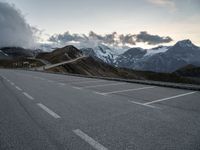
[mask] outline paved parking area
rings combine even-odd
[[[24,96],[31,101],[31,107],[36,101],[36,106],[43,110],[45,114],[39,113],[38,121],[41,126],[51,132],[52,136],[61,143],[65,143],[66,149],[94,149],[98,150],[117,149],[127,150],[144,149],[156,149],[163,150],[167,149],[182,150],[196,150],[200,149],[200,93],[196,91],[186,90],[141,84],[132,83],[82,77],[27,71],[14,71],[8,70],[1,73],[5,81],[7,82]],[[54,119],[59,121],[52,121],[52,119],[47,117],[46,112]],[[34,115],[38,113],[29,108]]]

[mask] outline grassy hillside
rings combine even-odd
[[[39,56],[38,54],[36,58],[43,59],[48,61],[52,63],[52,64],[61,62],[73,59],[79,57],[83,55],[82,52],[73,46],[69,45],[71,46],[62,47],[64,48],[59,48],[51,52],[47,53],[48,52],[44,53],[40,53]]]
[[[18,58],[20,59],[5,60],[0,60],[0,68],[23,68],[38,67],[44,65],[42,62],[36,60],[25,58]]]
[[[144,71],[138,71],[120,68],[116,68],[107,64],[93,59],[94,58],[89,57],[82,60],[77,61],[69,64],[65,64],[65,65],[49,69],[48,71],[53,72],[64,72],[69,73],[86,75],[93,76],[116,77],[115,78],[135,79],[142,80],[150,80],[168,82],[182,83],[193,84],[200,84],[200,82],[198,82],[195,80],[179,76],[175,74],[159,73]]]
[[[178,75],[180,76],[191,77],[199,78],[198,77],[200,78],[200,67],[199,67],[192,65],[188,65],[184,67],[180,69],[179,69],[173,73]]]

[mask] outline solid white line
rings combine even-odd
[[[91,145],[94,149],[99,150],[108,150],[108,149],[93,139],[79,129],[75,129],[77,130],[73,130],[74,133],[86,142]]]
[[[106,95],[110,94],[119,93],[131,91],[136,91],[145,89],[156,88],[152,86],[147,86],[149,87],[136,88],[124,90],[114,91],[105,93],[101,92],[96,92],[97,94]]]
[[[12,82],[10,82],[11,85],[16,85]]]
[[[28,98],[32,100],[34,100],[34,98],[27,93],[25,92],[22,93]]]
[[[157,108],[157,107],[143,103],[132,101],[128,101],[131,103],[144,106],[152,108]]]
[[[14,87],[18,90],[21,91],[23,90],[17,86]]]
[[[53,117],[57,119],[61,118],[59,115],[54,112],[44,105],[40,103],[37,103],[37,105],[49,114]]]
[[[159,102],[168,100],[176,98],[181,97],[188,95],[190,95],[195,93],[197,92],[191,92],[183,94],[182,94],[170,97],[157,100],[156,100],[149,102],[143,104],[147,105]]]
[[[75,89],[81,90],[83,88],[79,87],[72,87]]]
[[[113,83],[111,84],[103,84],[90,86],[84,86],[79,88],[87,88],[100,87],[108,86],[117,85],[123,85],[128,83]]]

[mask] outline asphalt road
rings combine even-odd
[[[71,76],[52,74],[39,72],[15,70],[6,70],[0,69],[0,150],[53,150],[57,149],[62,150],[154,150],[200,150],[200,93],[195,91],[184,90],[154,86],[102,80]]]

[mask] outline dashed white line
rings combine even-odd
[[[99,150],[108,150],[108,149],[93,139],[79,129],[75,129],[77,130],[73,130],[74,133],[86,142],[91,145],[94,149]]]
[[[196,93],[196,90],[195,92],[191,92],[187,93],[174,96],[161,99],[156,100],[149,102],[143,104],[147,105],[160,102],[163,101],[164,101],[176,98],[181,97],[188,95],[190,95]]]
[[[110,94],[119,93],[131,91],[137,91],[146,89],[155,88],[154,86],[146,86],[148,87],[136,88],[124,90],[115,91],[109,92],[104,92],[106,93],[102,92],[94,92],[101,95],[106,95]]]
[[[75,89],[81,90],[83,88],[79,87],[72,87]]]
[[[20,87],[16,86],[15,87],[16,89],[20,91],[22,91],[22,89]]]
[[[37,105],[49,114],[53,117],[57,119],[61,118],[59,115],[54,112],[44,105],[40,103],[37,103]]]
[[[24,95],[31,100],[34,100],[34,98],[27,93],[25,92],[23,92]]]
[[[87,88],[100,87],[108,86],[119,85],[123,85],[128,83],[112,83],[110,84],[103,84],[97,85],[87,86],[79,87],[82,88]]]

